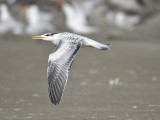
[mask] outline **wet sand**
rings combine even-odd
[[[123,36],[107,35],[108,33],[103,32],[101,34],[90,35],[90,37],[103,43],[106,39],[113,38],[108,42],[112,44],[110,51],[102,51],[91,48],[83,48],[78,52],[71,70],[70,70],[68,83],[61,101],[59,105],[52,105],[48,96],[48,87],[46,75],[48,56],[54,47],[50,42],[32,40],[31,37],[25,36],[0,36],[0,112],[0,120],[26,120],[30,119],[35,120],[159,120],[160,118],[160,54],[159,56],[160,48],[160,41],[159,31],[155,30],[151,31],[140,27],[138,32],[123,34]]]

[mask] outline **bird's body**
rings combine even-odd
[[[60,33],[56,34],[52,33],[48,33],[40,36],[34,36],[33,39],[42,39],[44,40],[53,42],[53,44],[57,45],[57,46],[53,52],[49,55],[48,64],[47,75],[49,87],[49,93],[50,99],[53,104],[56,104],[60,102],[62,94],[66,85],[68,78],[69,69],[70,69],[73,62],[75,56],[77,52],[81,46],[90,46],[98,49],[105,50],[109,50],[109,44],[102,44],[91,39],[86,37],[71,33],[66,32],[64,33]]]

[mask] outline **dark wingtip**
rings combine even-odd
[[[52,93],[53,91],[49,93],[50,100],[52,104],[56,105],[60,103],[61,97],[60,99],[56,99],[55,95],[54,97]]]
[[[62,96],[60,92],[59,94],[55,87],[57,86],[54,86],[53,82],[52,82],[50,83],[49,84],[49,89],[48,87],[49,95],[51,103],[55,105],[60,103],[61,97]]]
[[[112,44],[106,44],[106,47],[103,48],[103,50],[110,50],[110,45]]]
[[[52,102],[52,104],[56,105],[60,103],[58,102]]]
[[[107,44],[108,48],[109,51],[110,49],[111,44]]]
[[[50,100],[52,104],[56,105],[60,103],[60,100],[56,100],[55,98],[50,97]]]
[[[51,97],[50,99],[52,104],[56,105],[60,103],[60,101],[54,101],[54,97],[53,100]]]

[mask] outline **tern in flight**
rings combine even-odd
[[[51,102],[56,105],[57,103],[58,105],[61,99],[62,95],[68,79],[68,74],[72,64],[75,56],[80,47],[83,46],[96,48],[102,50],[109,50],[110,48],[110,44],[102,44],[91,39],[80,35],[66,32],[62,33],[48,33],[38,36],[33,36],[32,39],[40,39],[48,41],[51,41],[56,47],[53,52],[49,55],[48,61],[48,65],[47,74],[49,88],[48,89]]]

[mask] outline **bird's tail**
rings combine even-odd
[[[102,50],[110,50],[110,44],[104,44],[94,41],[90,41],[89,43],[88,41],[88,46]]]

